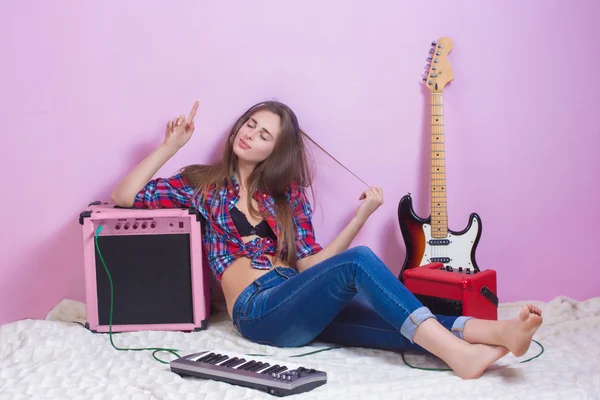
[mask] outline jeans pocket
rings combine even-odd
[[[240,311],[240,319],[243,319],[248,318],[249,312],[251,309],[253,303],[256,298],[262,291],[259,288],[251,294],[245,302],[244,306],[243,307]]]

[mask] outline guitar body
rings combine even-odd
[[[431,217],[424,219],[416,215],[413,205],[411,194],[404,196],[399,203],[398,212],[398,218],[406,250],[405,260],[398,278],[403,281],[404,270],[415,268],[435,262],[441,262],[446,267],[451,267],[453,271],[475,273],[480,271],[476,261],[476,250],[481,235],[482,227],[481,220],[478,214],[472,213],[465,229],[461,231],[447,230],[445,238],[433,238],[432,233]]]

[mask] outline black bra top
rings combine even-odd
[[[231,208],[230,213],[232,219],[238,231],[242,237],[256,235],[263,238],[268,237],[275,241],[276,237],[272,229],[268,224],[266,220],[261,221],[258,225],[252,226],[244,213],[235,206]]]

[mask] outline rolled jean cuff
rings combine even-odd
[[[463,339],[463,333],[465,324],[468,320],[473,318],[474,317],[464,316],[459,316],[452,325],[451,332],[460,339]]]
[[[417,309],[410,314],[406,319],[402,325],[400,330],[401,334],[407,338],[412,343],[414,343],[413,339],[417,329],[420,324],[427,319],[432,318],[438,319],[435,316],[427,307],[424,306]]]

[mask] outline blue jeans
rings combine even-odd
[[[426,319],[435,318],[445,327],[461,339],[465,322],[471,317],[435,315],[416,298],[369,248],[362,246],[350,249],[317,264],[301,273],[291,268],[277,267],[257,279],[242,292],[234,304],[233,313],[233,323],[239,333],[249,341],[279,347],[295,347],[307,345],[314,340],[350,346],[397,350],[424,350],[413,341],[417,327]]]

